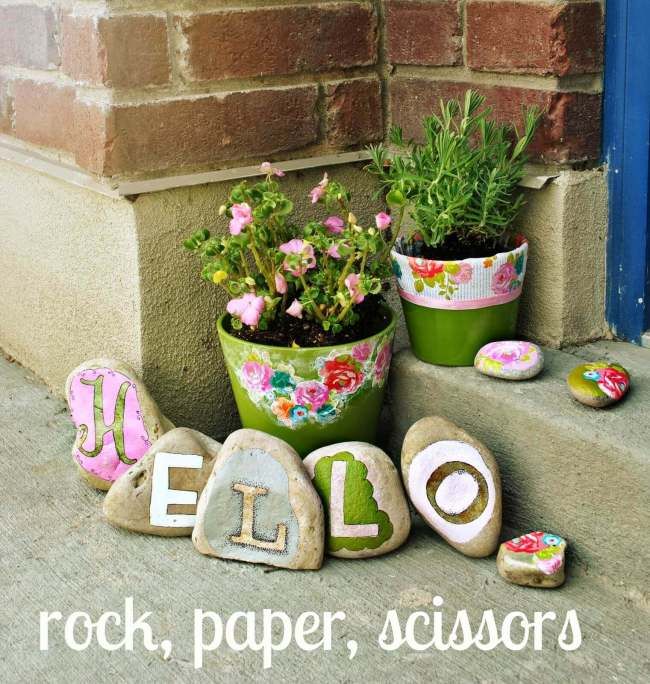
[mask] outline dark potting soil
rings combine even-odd
[[[350,343],[369,337],[385,329],[389,322],[390,318],[385,307],[381,305],[384,299],[378,296],[372,297],[368,296],[357,309],[359,320],[353,325],[345,328],[337,334],[324,331],[319,323],[284,315],[277,318],[272,327],[266,330],[252,330],[246,327],[239,330],[232,329],[228,326],[228,332],[235,337],[255,343],[279,347],[292,347],[294,343],[301,347],[316,347]]]
[[[484,258],[493,256],[499,252],[508,251],[513,248],[510,240],[500,241],[474,241],[470,243],[459,241],[457,236],[451,236],[441,245],[430,247],[420,241],[408,243],[402,238],[399,242],[399,251],[408,256],[412,256],[439,261],[458,261],[469,258]]]

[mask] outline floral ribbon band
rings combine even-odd
[[[502,304],[515,300],[520,296],[526,271],[528,244],[524,242],[515,249],[486,258],[471,258],[458,261],[439,261],[401,254],[394,250],[392,253],[393,267],[398,283],[398,291],[403,299],[423,307],[441,309],[475,309]]]

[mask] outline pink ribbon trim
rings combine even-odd
[[[476,299],[464,300],[450,300],[427,297],[408,292],[398,287],[398,292],[402,298],[414,304],[428,308],[439,309],[478,309],[510,302],[516,299],[520,296],[522,288],[520,287],[510,292]]]

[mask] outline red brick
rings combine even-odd
[[[600,2],[548,4],[537,4],[522,2],[471,0],[467,6],[467,63],[472,69],[523,73],[565,75],[570,74],[599,72],[602,67],[603,33],[602,9]]]
[[[529,150],[532,158],[561,163],[598,158],[600,153],[601,97],[596,93],[546,91],[504,86],[478,86],[474,84],[431,80],[420,78],[398,78],[393,80],[391,87],[391,110],[393,122],[403,127],[406,138],[422,139],[421,120],[438,108],[439,99],[462,98],[466,90],[471,87],[485,95],[498,120],[512,122],[520,127],[522,106],[538,105],[546,110],[539,130]]]
[[[48,8],[42,8],[26,4],[0,7],[0,64],[8,64],[23,67],[42,69],[55,68],[60,63],[59,52],[56,40],[56,18],[52,10]]]
[[[375,63],[377,58],[376,17],[369,3],[346,2],[330,5],[316,6],[261,8],[233,10],[175,18],[175,25],[187,41],[186,64],[186,77],[191,80],[211,80],[285,74],[361,66]]]
[[[18,80],[13,83],[15,120],[15,132],[18,137],[33,144],[70,151],[75,133],[74,128],[75,88],[48,83],[40,83],[30,80]]]
[[[166,20],[162,17],[143,15],[127,15],[112,17],[97,17],[65,15],[62,21],[62,67],[67,74],[77,81],[122,88],[164,84],[170,81],[171,70],[168,46]]]
[[[259,160],[276,153],[296,150],[316,142],[319,130],[317,118],[318,93],[316,85],[292,88],[256,90],[137,105],[116,106],[114,110],[114,139],[107,164],[107,173],[127,173],[203,166],[235,160]]]
[[[12,116],[13,106],[12,99],[9,93],[9,82],[1,77],[0,78],[0,133],[8,134],[12,132]]]
[[[462,34],[457,0],[446,0],[430,2],[403,0],[387,0],[386,5],[386,36],[388,62],[398,64],[435,65],[455,65],[462,62]]]
[[[364,145],[379,140],[383,137],[383,115],[380,80],[376,78],[344,81],[340,83],[328,85],[325,90],[327,138],[328,144],[341,148]]]

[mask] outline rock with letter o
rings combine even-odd
[[[423,519],[451,545],[466,555],[474,557],[484,557],[494,552],[498,544],[502,515],[502,502],[500,476],[496,461],[488,449],[457,426],[441,417],[429,416],[418,421],[408,430],[403,444],[401,461],[402,475],[409,498]]]

